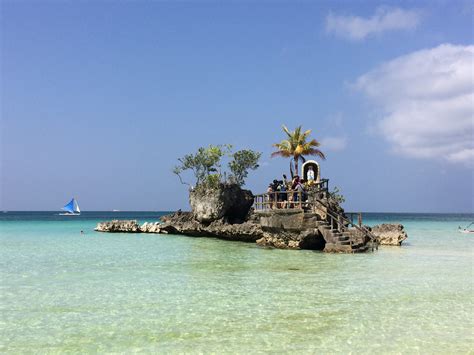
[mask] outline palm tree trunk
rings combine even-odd
[[[298,175],[299,177],[298,166],[298,158],[295,158],[294,161],[295,171],[295,175]]]

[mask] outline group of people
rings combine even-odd
[[[268,199],[271,208],[293,208],[294,206],[299,204],[301,207],[301,203],[307,200],[307,194],[305,188],[305,180],[300,178],[298,175],[295,175],[292,180],[288,180],[286,176],[283,173],[283,180],[273,180],[273,182],[269,184],[267,191]]]

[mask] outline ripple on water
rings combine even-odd
[[[457,235],[453,230],[454,220],[434,224],[424,220],[406,223],[411,245],[400,248],[384,247],[374,254],[351,255],[329,255],[315,252],[262,249],[250,244],[234,243],[211,239],[148,235],[108,235],[89,232],[86,238],[77,234],[77,227],[90,231],[95,222],[89,220],[71,225],[60,221],[46,227],[39,222],[26,228],[19,222],[12,222],[2,230],[0,254],[2,331],[0,350],[7,353],[38,352],[196,352],[267,352],[284,351],[299,353],[323,352],[388,353],[414,352],[465,353],[473,351],[473,240]]]

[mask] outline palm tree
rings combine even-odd
[[[291,163],[294,162],[294,168],[297,175],[298,173],[298,165],[299,161],[306,162],[305,155],[315,155],[324,160],[326,159],[324,153],[317,149],[321,144],[315,139],[313,139],[307,142],[308,137],[312,131],[310,130],[302,131],[302,126],[298,126],[292,133],[284,124],[282,127],[288,138],[278,143],[272,145],[278,149],[270,155],[273,157],[278,156],[290,158],[290,171],[292,178],[294,175],[293,168]]]

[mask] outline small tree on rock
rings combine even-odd
[[[228,165],[231,172],[231,181],[236,183],[240,186],[244,185],[249,169],[255,170],[259,167],[258,162],[261,156],[261,153],[250,150],[239,150],[232,155],[233,159]]]
[[[200,147],[195,154],[188,154],[177,160],[181,163],[173,168],[173,173],[176,174],[182,183],[190,186],[192,185],[182,180],[182,173],[188,170],[192,171],[196,179],[196,187],[205,187],[216,188],[221,184],[227,181],[222,177],[227,174],[222,172],[221,165],[221,159],[225,156],[229,156],[234,159],[228,164],[231,173],[230,178],[231,182],[242,186],[248,174],[249,169],[254,170],[258,168],[258,163],[261,153],[250,150],[241,150],[231,154],[232,145],[211,145],[208,147]]]

